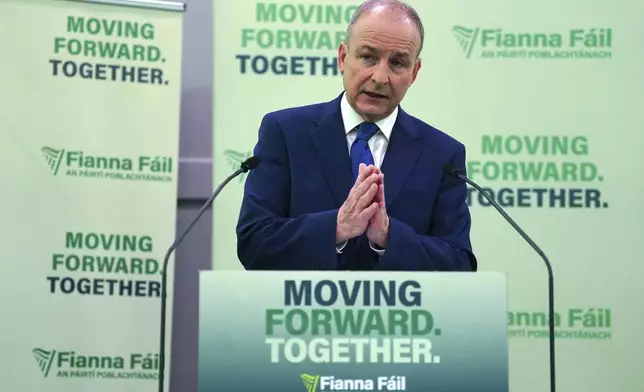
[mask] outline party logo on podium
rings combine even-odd
[[[307,392],[314,392],[316,391],[320,376],[318,375],[312,375],[304,373],[300,375],[300,377],[305,387]]]
[[[318,374],[314,374],[301,373],[300,378],[307,392],[315,392],[332,391],[337,392],[385,390],[388,391],[406,391],[406,385],[407,383],[406,376],[380,376],[374,379],[370,378],[359,378],[361,379],[351,378],[345,379],[332,376],[322,376]]]

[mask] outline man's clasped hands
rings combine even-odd
[[[340,244],[352,238],[357,237],[365,233],[371,243],[382,249],[386,249],[389,229],[389,219],[385,204],[384,181],[384,175],[377,166],[360,163],[359,168],[359,174],[345,201],[339,210],[337,218],[336,235],[336,244]]]

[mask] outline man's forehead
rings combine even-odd
[[[383,52],[384,50],[374,45],[367,43],[362,43],[358,42],[356,45],[356,51],[366,51],[370,52],[379,53]],[[411,48],[408,50],[404,50],[401,48],[394,48],[396,49],[386,50],[390,53],[395,56],[410,56],[412,53]]]
[[[360,18],[355,24],[351,30],[351,35],[350,39],[355,40],[361,40],[368,39],[369,35],[387,32],[392,32],[392,28],[395,29],[398,27],[402,28],[394,34],[401,34],[408,35],[402,31],[409,29],[413,38],[412,44],[418,45],[420,38],[418,30],[412,20],[406,16],[393,18],[380,14],[368,13]]]
[[[392,23],[408,25],[414,27],[414,23],[411,19],[408,14],[401,10],[384,6],[380,7],[382,8],[372,9],[364,13],[355,23],[357,25],[373,23],[377,21],[384,22],[391,25]]]

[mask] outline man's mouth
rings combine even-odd
[[[387,98],[387,96],[382,94],[372,92],[364,91],[363,93],[369,97],[371,98],[378,99],[383,99]]]

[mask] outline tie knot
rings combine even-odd
[[[359,125],[357,138],[362,139],[367,141],[379,130],[378,126],[374,123],[368,122],[363,122],[363,123]]]

